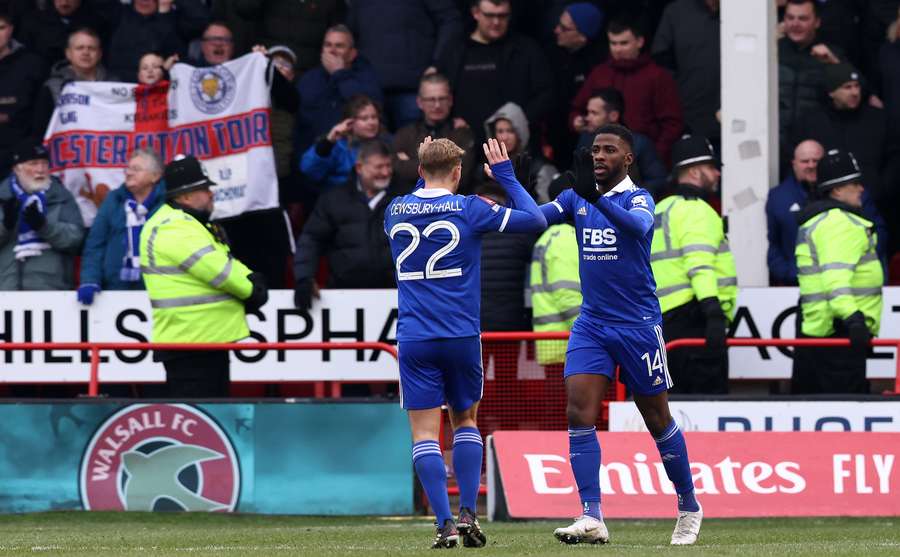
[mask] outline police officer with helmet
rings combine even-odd
[[[682,137],[672,148],[673,174],[677,181],[674,194],[656,204],[655,227],[650,257],[663,317],[663,330],[666,341],[682,338],[706,338],[706,347],[682,348],[668,353],[668,368],[674,384],[673,393],[720,394],[728,392],[728,366],[726,340],[729,323],[733,316],[737,293],[737,281],[734,261],[728,245],[721,216],[704,200],[718,189],[720,178],[719,163],[709,142],[704,137],[695,135]]]
[[[152,342],[161,343],[222,343],[233,342],[249,336],[245,313],[257,311],[268,300],[267,288],[261,274],[253,272],[232,256],[224,235],[210,220],[214,205],[211,181],[196,158],[180,155],[165,167],[166,201],[144,225],[140,237],[140,263],[153,314]],[[229,391],[229,351],[198,351],[155,351],[154,360],[163,362],[167,372],[166,395],[172,397],[212,397],[227,396]]]
[[[866,377],[866,357],[870,349],[870,339],[878,334],[882,308],[883,268],[876,251],[877,236],[874,223],[863,215],[863,195],[862,174],[852,153],[835,149],[829,151],[819,163],[814,193],[817,199],[806,206],[798,216],[800,224],[795,252],[800,290],[799,336],[810,338],[850,338],[850,348],[799,347],[795,349],[791,391],[796,394],[841,393],[869,393],[869,387]]]

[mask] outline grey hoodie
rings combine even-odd
[[[520,106],[512,102],[508,102],[495,111],[484,123],[486,137],[493,137],[491,128],[497,120],[504,119],[509,121],[519,140],[519,152],[527,151],[530,138],[530,131],[527,119],[524,112]],[[532,164],[531,173],[534,177],[534,191],[530,191],[530,184],[522,184],[531,195],[535,197],[538,203],[545,203],[552,201],[548,196],[549,184],[560,174],[557,168],[541,157],[535,157]]]
[[[500,119],[508,120],[511,124],[519,139],[521,152],[526,150],[530,139],[530,131],[527,118],[523,110],[518,104],[511,102],[507,102],[491,115],[484,123],[485,137],[493,137],[492,127],[495,122]]]

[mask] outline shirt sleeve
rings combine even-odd
[[[493,232],[497,231],[501,232],[505,231],[511,217],[513,210],[498,204],[489,198],[474,195],[468,197],[467,214],[468,220],[473,229],[480,233]]]
[[[595,205],[599,210],[617,226],[633,236],[641,237],[651,230],[654,224],[654,212],[655,206],[651,197],[648,192],[641,190],[626,199],[624,207],[620,206],[612,201],[607,197],[601,197]]]
[[[560,193],[555,200],[540,206],[541,211],[545,217],[549,226],[562,223],[572,218],[572,213],[570,208],[571,204],[571,200],[572,190],[568,189]]]

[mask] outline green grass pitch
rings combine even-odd
[[[421,518],[339,517],[303,517],[244,515],[59,512],[29,515],[0,516],[0,555],[249,555],[321,555],[329,557],[389,555],[394,556],[427,554],[433,532],[432,524]],[[563,546],[551,534],[563,522],[482,523],[489,538],[486,549],[459,548],[445,551],[472,553],[483,556],[642,555],[680,554],[752,557],[757,556],[817,556],[835,555],[900,556],[900,518],[832,518],[810,519],[705,520],[698,545],[691,547],[669,547],[668,542],[674,520],[632,521],[608,520],[612,543],[604,546]]]

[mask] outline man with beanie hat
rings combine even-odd
[[[897,153],[897,146],[888,141],[887,118],[883,109],[869,105],[863,90],[864,78],[854,67],[846,63],[826,66],[823,73],[823,104],[819,107],[808,111],[800,118],[794,139],[814,139],[823,145],[825,150],[836,149],[853,152],[859,164],[862,174],[861,181],[869,197],[889,215],[895,215],[896,211],[887,201],[891,188],[882,181],[889,162]]]
[[[553,30],[556,40],[556,46],[549,51],[558,91],[558,103],[551,118],[552,122],[562,122],[568,115],[568,106],[584,82],[591,69],[606,58],[608,54],[607,42],[603,38],[605,14],[591,2],[577,2],[566,7]],[[556,162],[563,168],[570,166],[570,158],[577,142],[577,136],[564,126],[550,126],[547,132]]]
[[[792,381],[792,394],[818,394],[823,393],[860,394],[870,392],[866,378],[866,359],[872,337],[878,335],[882,309],[882,287],[884,283],[884,272],[875,249],[877,236],[873,223],[862,214],[863,195],[862,174],[855,158],[851,152],[833,149],[818,164],[815,192],[817,197],[799,215],[800,225],[795,253],[800,287],[799,337],[816,338],[850,338],[850,348],[799,347],[795,348]]]
[[[41,144],[26,140],[15,147],[11,158],[13,173],[0,183],[0,205],[2,212],[0,223],[0,290],[67,290],[74,287],[74,273],[73,256],[77,254],[85,232],[81,214],[72,194],[49,172],[49,154]]]
[[[674,174],[677,179],[675,194],[664,199],[656,206],[657,232],[654,236],[651,248],[651,261],[663,318],[663,332],[667,340],[701,337],[706,339],[706,347],[675,350],[669,356],[669,368],[674,384],[672,392],[692,394],[723,394],[728,392],[728,365],[726,340],[729,323],[734,315],[737,293],[736,271],[721,217],[704,199],[718,188],[720,180],[719,163],[709,142],[701,136],[685,136],[673,145]]]
[[[200,162],[195,157],[179,155],[165,167],[166,203],[144,224],[140,236],[140,263],[153,314],[152,342],[161,343],[221,343],[234,342],[249,336],[244,313],[255,313],[267,300],[267,289],[262,275],[253,272],[232,256],[223,234],[217,226],[209,222],[214,204],[210,187],[216,185],[207,176]],[[227,351],[202,351],[155,351],[154,360],[163,362],[167,372],[166,397],[227,397],[229,390],[229,360]]]

